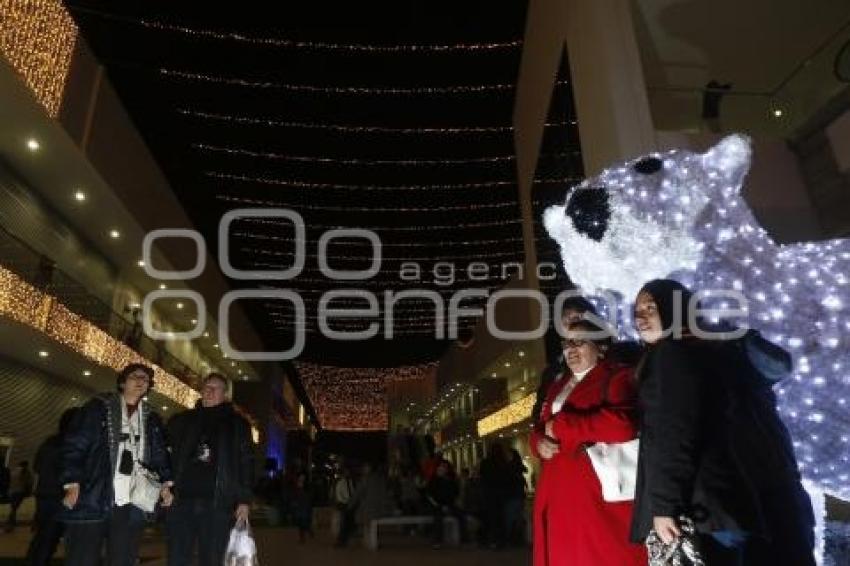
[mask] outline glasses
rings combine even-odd
[[[590,340],[572,339],[567,340],[563,341],[564,348],[571,349],[576,349],[586,345],[590,343]]]
[[[150,382],[150,378],[148,375],[132,374],[127,377],[127,380],[146,382]]]

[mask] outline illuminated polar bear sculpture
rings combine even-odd
[[[776,385],[782,414],[791,431],[803,474],[813,488],[850,500],[850,268],[850,239],[779,246],[760,226],[740,192],[750,165],[752,151],[749,138],[733,134],[702,154],[680,149],[644,157],[609,169],[569,190],[564,204],[546,209],[543,220],[549,235],[559,243],[563,264],[572,281],[589,296],[607,291],[619,292],[630,304],[643,283],[654,278],[672,277],[697,290],[719,289],[740,291],[748,300],[749,325],[794,354],[794,376]]]

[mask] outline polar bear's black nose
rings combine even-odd
[[[663,162],[657,157],[646,157],[639,160],[633,167],[639,173],[646,175],[653,174],[661,170],[663,166]]]
[[[596,241],[600,241],[606,232],[611,213],[607,190],[601,188],[580,188],[573,191],[568,202],[565,213],[571,219],[574,226],[577,231]]]

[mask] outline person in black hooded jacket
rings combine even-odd
[[[642,287],[635,304],[636,328],[648,349],[638,368],[640,421],[640,447],[634,511],[631,536],[634,542],[643,542],[652,528],[667,544],[681,535],[679,520],[683,515],[693,520],[700,537],[707,565],[737,564],[758,565],[793,564],[797,566],[813,565],[814,521],[811,503],[802,486],[790,437],[776,410],[776,399],[769,381],[761,377],[735,342],[711,331],[692,311],[698,307],[690,291],[674,280],[654,280]]]
[[[45,566],[50,563],[61,539],[64,529],[62,522],[57,520],[62,510],[62,500],[64,493],[60,477],[62,444],[71,422],[80,409],[75,406],[63,412],[60,418],[58,433],[50,436],[38,448],[35,459],[34,469],[38,476],[37,486],[35,491],[36,501],[36,508],[33,524],[34,535],[30,542],[27,554],[27,563],[32,566]]]
[[[170,566],[191,564],[194,547],[198,542],[200,564],[220,566],[223,562],[230,531],[235,522],[248,521],[254,476],[254,459],[250,426],[226,399],[230,383],[225,376],[212,372],[203,381],[200,406],[175,416],[168,422],[168,436],[172,451],[175,503],[168,517],[168,562]]]

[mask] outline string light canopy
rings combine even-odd
[[[498,265],[523,261],[521,218],[516,181],[512,113],[526,2],[494,4],[486,25],[470,27],[468,21],[481,15],[469,5],[453,6],[449,15],[423,0],[387,8],[342,4],[330,13],[308,3],[291,5],[285,31],[260,8],[250,11],[211,5],[201,15],[175,2],[165,7],[114,5],[107,14],[81,13],[77,21],[179,197],[208,242],[217,240],[217,224],[225,212],[238,208],[288,208],[301,214],[307,227],[303,243],[286,223],[254,218],[236,221],[229,232],[230,263],[241,270],[285,269],[293,263],[295,244],[305,246],[305,266],[299,277],[269,286],[296,291],[305,300],[308,318],[297,317],[290,308],[271,309],[265,300],[245,300],[241,304],[273,352],[290,345],[294,328],[304,328],[309,335],[300,361],[333,367],[406,367],[437,360],[453,339],[439,339],[429,324],[437,315],[426,301],[400,301],[393,310],[393,339],[380,336],[358,344],[344,344],[316,333],[316,303],[325,292],[343,286],[318,272],[322,258],[336,269],[363,269],[372,256],[367,242],[338,237],[320,257],[319,238],[330,229],[367,228],[379,235],[382,246],[380,271],[366,281],[347,281],[348,287],[379,292],[421,287],[448,299],[456,290],[479,289],[490,292],[504,284]],[[550,197],[582,178],[581,157],[567,61],[563,61],[554,89],[534,185],[536,207],[551,204]],[[443,290],[431,278],[412,283],[390,275],[408,262],[418,262],[423,272],[431,272],[438,262],[452,262],[456,282]],[[491,271],[484,282],[462,276],[470,265],[484,261]],[[234,288],[268,289],[263,282],[231,280]],[[103,9],[89,0],[80,0],[84,8]],[[540,248],[546,248],[545,234],[537,233]],[[458,323],[463,330],[475,323],[472,319]]]
[[[407,381],[424,379],[434,371],[436,365],[432,363],[391,368],[347,368],[304,363],[296,363],[296,369],[316,411],[323,429],[341,431],[388,430],[387,383],[391,381]]]

